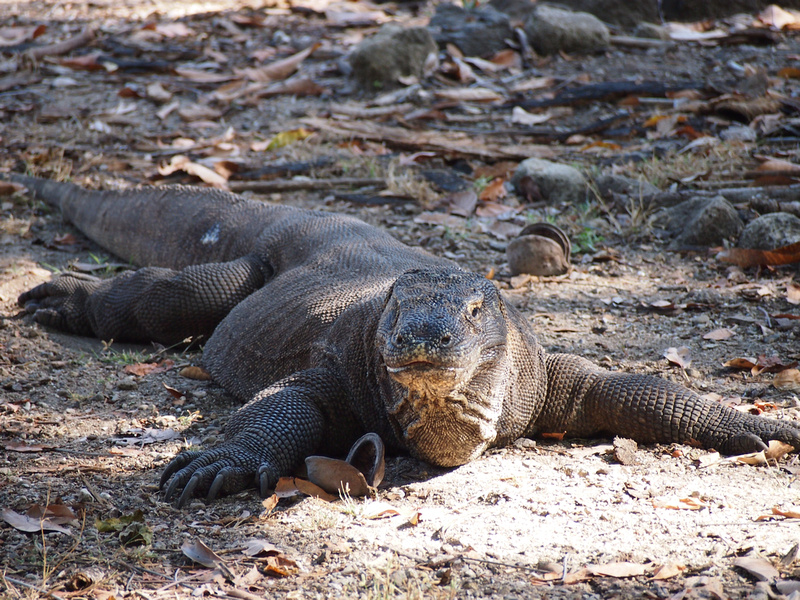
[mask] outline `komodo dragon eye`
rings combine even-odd
[[[475,303],[470,307],[469,311],[471,315],[473,318],[477,317],[480,312],[481,307],[481,303]]]

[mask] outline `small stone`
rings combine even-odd
[[[612,200],[614,194],[629,196],[637,200],[643,198],[654,195],[660,192],[659,188],[645,180],[632,178],[617,174],[605,174],[595,178],[594,183],[601,196],[606,199]]]
[[[78,496],[78,501],[82,503],[91,503],[95,501],[94,497],[87,488],[80,488]]]
[[[553,203],[578,204],[586,199],[587,189],[587,184],[583,175],[574,167],[536,158],[529,158],[519,164],[512,178],[512,183],[516,187],[523,178],[530,177],[537,186],[543,199]]]
[[[636,453],[638,449],[637,443],[633,440],[625,438],[615,437],[613,441],[613,451],[615,459],[622,465],[632,465],[637,463]]]
[[[532,449],[536,447],[536,441],[528,438],[519,438],[514,442],[514,446],[521,449]]]
[[[671,38],[667,28],[653,23],[645,22],[641,22],[633,29],[633,35],[636,37],[651,39],[656,39],[665,41],[669,41]]]
[[[133,376],[122,378],[117,384],[117,389],[124,391],[129,391],[138,389],[138,384]]]

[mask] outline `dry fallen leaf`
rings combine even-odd
[[[668,361],[677,365],[684,369],[689,367],[691,364],[690,348],[683,346],[678,348],[673,347],[667,348],[664,352],[664,356]]]
[[[760,581],[767,581],[775,579],[779,576],[779,572],[770,562],[765,559],[756,557],[736,557],[733,562],[734,566],[738,567],[748,572]]]
[[[777,507],[773,507],[772,513],[779,516],[782,516],[787,518],[800,519],[800,510],[782,510]]]
[[[47,29],[47,25],[34,25],[30,26],[12,26],[0,27],[0,47],[6,47],[15,46],[34,39],[42,35]]]
[[[716,255],[717,260],[736,264],[742,268],[757,266],[773,266],[791,264],[800,261],[800,241],[774,250],[764,250],[740,248],[731,248],[723,250]]]
[[[274,555],[282,553],[278,548],[266,540],[262,539],[251,539],[246,542],[242,552],[250,557],[262,554],[267,555]]]
[[[5,442],[2,446],[5,450],[9,451],[25,453],[36,453],[55,448],[57,446],[41,444],[28,444],[24,442],[16,442],[12,441],[10,442]]]
[[[771,4],[758,14],[758,18],[761,22],[769,27],[779,30],[786,29],[797,29],[800,25],[800,15],[795,11],[788,11],[775,4]]]
[[[0,518],[14,528],[24,532],[31,533],[43,531],[55,531],[69,534],[70,530],[63,527],[57,523],[52,522],[46,518],[42,519],[20,514],[10,509],[4,508],[0,510]]]
[[[498,177],[491,182],[483,189],[479,195],[479,199],[484,202],[496,202],[506,196],[507,192],[505,185],[505,182],[502,178]],[[509,207],[505,207],[506,211]]]
[[[618,562],[601,565],[588,565],[586,570],[595,575],[620,578],[639,576],[645,574],[649,568],[640,564],[625,562]]]
[[[675,563],[671,563],[669,564],[663,565],[656,568],[651,578],[654,580],[663,580],[671,578],[681,574],[685,570],[686,566]]]
[[[442,99],[460,102],[497,102],[503,100],[503,96],[495,91],[486,88],[471,87],[467,88],[455,88],[439,90],[435,92],[435,96]]]
[[[179,374],[183,377],[190,379],[199,380],[211,380],[211,375],[200,367],[196,366],[188,366],[180,370]]]
[[[719,341],[728,339],[734,336],[735,332],[731,331],[730,329],[724,328],[720,328],[709,332],[702,336],[703,338],[708,340]]]
[[[337,500],[337,497],[326,492],[321,488],[310,481],[299,478],[291,477],[281,477],[275,487],[275,494],[280,498],[284,498],[297,496],[302,494],[318,498],[325,501],[330,502]]]
[[[800,304],[800,284],[793,281],[790,281],[787,285],[786,300],[791,304],[796,305]]]
[[[181,548],[182,553],[193,561],[209,568],[221,568],[225,561],[204,543],[200,539],[193,542],[186,540]]]
[[[548,113],[544,113],[536,114],[530,113],[522,108],[517,106],[512,109],[511,118],[511,123],[529,126],[537,125],[545,122],[551,119],[552,114]]]
[[[363,474],[354,466],[342,460],[319,456],[308,456],[305,461],[309,481],[318,486],[330,494],[338,494],[341,490],[353,497],[359,497],[369,495],[369,487]]]
[[[742,463],[754,466],[758,466],[767,464],[766,456],[764,451],[757,452],[741,455],[734,457],[735,462]]]
[[[253,81],[263,83],[271,82],[285,79],[295,71],[305,59],[322,45],[318,42],[301,51],[284,59],[280,59],[262,67],[249,68],[241,70],[242,75]]]
[[[227,189],[227,180],[222,176],[210,168],[192,161],[186,155],[174,155],[169,164],[163,164],[158,167],[159,174],[163,176],[168,176],[178,171],[182,171],[186,173],[197,177],[206,183],[215,187],[223,189]]]
[[[770,440],[768,444],[768,448],[764,451],[765,457],[769,460],[779,460],[794,450],[794,447],[778,440]]]
[[[683,498],[678,498],[672,497],[670,498],[653,500],[652,504],[654,508],[660,508],[676,510],[699,510],[706,507],[704,503],[698,499],[693,497]]]
[[[167,359],[158,363],[138,363],[130,365],[126,365],[123,369],[124,373],[137,376],[142,376],[155,373],[166,372],[174,366],[174,361],[170,359]]]
[[[368,519],[373,520],[388,518],[401,515],[401,513],[394,507],[384,502],[374,501],[367,503],[364,507],[364,517]]]
[[[705,468],[719,463],[722,459],[720,453],[715,451],[716,452],[710,452],[702,456],[698,460],[698,466],[701,468]]]
[[[273,512],[277,505],[279,501],[277,494],[273,494],[262,501],[262,505],[264,510],[260,516],[261,519],[265,519]]]
[[[773,380],[773,386],[780,389],[796,391],[800,391],[800,370],[796,369],[787,369],[777,373]]]

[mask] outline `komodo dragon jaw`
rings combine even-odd
[[[406,272],[396,281],[380,319],[376,337],[377,348],[389,377],[400,387],[387,409],[396,431],[401,436],[411,453],[422,459],[440,466],[458,466],[476,458],[497,438],[497,427],[503,408],[503,384],[506,374],[506,326],[499,307],[500,299],[496,288],[482,276],[452,270],[419,269]]]

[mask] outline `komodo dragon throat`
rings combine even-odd
[[[686,388],[646,375],[610,373],[573,354],[545,354],[527,320],[508,304],[492,283],[445,260],[406,246],[380,230],[350,217],[249,201],[227,192],[187,187],[140,188],[117,192],[87,191],[73,185],[11,175],[38,197],[60,208],[66,218],[97,243],[141,268],[104,281],[68,273],[22,294],[19,301],[40,323],[74,333],[108,339],[175,343],[192,336],[205,336],[204,365],[218,383],[246,403],[229,421],[224,443],[206,451],[181,453],[167,467],[160,481],[167,497],[182,505],[195,496],[214,497],[255,485],[265,495],[309,453],[342,454],[364,432],[377,432],[390,450],[404,451],[437,465],[455,466],[477,458],[485,449],[544,432],[566,432],[568,436],[623,435],[645,443],[681,441],[732,453],[760,450],[768,440],[781,440],[800,450],[800,424],[757,417],[705,401]]]

